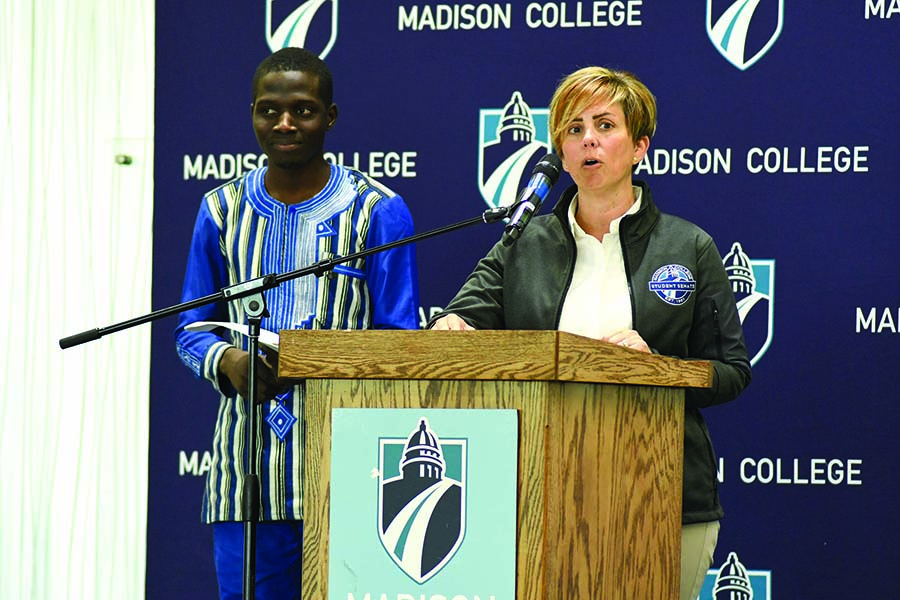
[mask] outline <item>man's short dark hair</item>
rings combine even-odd
[[[320,98],[326,107],[330,106],[333,102],[333,78],[328,65],[315,54],[302,48],[294,47],[287,47],[279,50],[270,55],[261,62],[257,68],[252,83],[252,101],[255,102],[258,92],[259,81],[265,76],[273,72],[297,71],[315,75],[318,81],[318,90]]]

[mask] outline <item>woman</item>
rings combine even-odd
[[[656,127],[656,101],[650,91],[631,73],[589,66],[566,77],[557,88],[550,105],[550,128],[553,144],[575,184],[565,191],[551,214],[535,218],[517,242],[509,247],[498,243],[477,266],[454,299],[433,322],[432,329],[459,330],[478,329],[561,330],[644,351],[685,358],[710,360],[715,370],[711,389],[689,389],[686,393],[681,599],[696,599],[712,559],[723,511],[718,499],[715,457],[707,427],[699,409],[734,400],[750,382],[751,371],[734,298],[720,255],[711,237],[693,223],[658,211],[646,182],[632,180],[633,169],[645,156]]]

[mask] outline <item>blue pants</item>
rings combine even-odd
[[[260,522],[256,524],[256,576],[255,599],[260,600],[301,600],[302,551],[303,521],[280,521],[275,522]],[[243,592],[243,570],[244,522],[221,522],[213,524],[215,564],[221,600],[241,600]]]

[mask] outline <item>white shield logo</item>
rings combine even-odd
[[[708,35],[716,49],[731,63],[740,70],[746,70],[766,54],[773,45],[782,31],[784,7],[783,0],[729,0],[733,2],[722,12],[714,12],[714,4],[718,6],[723,3],[707,0],[706,26]],[[762,13],[758,10],[761,4],[767,11]],[[763,39],[765,35],[769,35],[767,39]]]
[[[266,33],[268,45],[273,52],[286,47],[300,47],[316,53],[323,59],[327,56],[336,41],[338,26],[338,0],[308,0],[302,3],[293,10],[283,19],[278,20],[273,31],[273,11],[275,0],[267,0],[266,7]],[[330,20],[326,18],[315,19],[324,5],[331,3]],[[330,32],[324,31],[328,26],[330,21]],[[291,0],[290,4],[296,4],[296,0]],[[317,47],[311,47],[307,44],[313,44]]]

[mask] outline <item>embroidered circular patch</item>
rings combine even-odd
[[[657,294],[659,298],[671,305],[680,305],[686,302],[696,287],[696,283],[689,269],[681,265],[669,264],[656,270],[649,283],[649,289]]]

